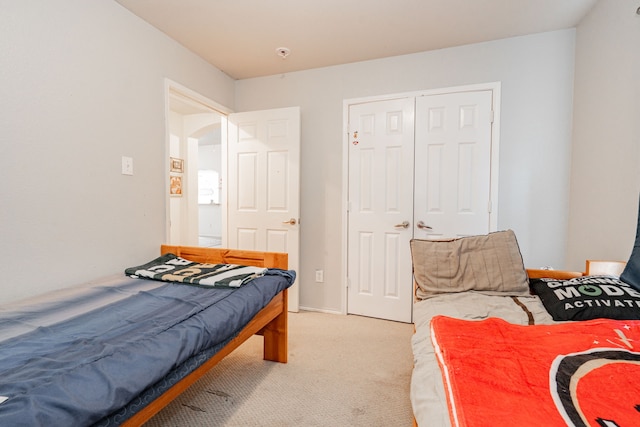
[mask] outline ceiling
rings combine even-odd
[[[115,0],[120,4],[192,51],[234,79],[244,79],[413,53],[542,32],[575,27],[598,0],[225,0]],[[291,54],[284,59],[276,53],[279,47],[289,48]]]

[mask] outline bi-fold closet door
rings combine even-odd
[[[403,97],[349,105],[347,280],[347,313],[406,322],[412,321],[413,284],[409,241],[413,238],[437,239],[487,233],[490,229],[491,192],[492,90],[478,90],[435,95]]]

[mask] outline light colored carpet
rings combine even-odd
[[[150,421],[145,426],[321,426],[412,426],[412,413],[409,398],[409,389],[412,360],[410,341],[413,325],[351,315],[347,316],[310,312],[300,312],[289,315],[289,363],[281,364],[262,360],[262,337],[253,337],[225,359]]]

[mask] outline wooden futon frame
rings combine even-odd
[[[141,425],[166,406],[219,362],[248,339],[256,333],[264,336],[264,359],[283,363],[287,363],[288,351],[288,319],[287,315],[288,305],[288,294],[286,289],[273,298],[269,304],[265,307],[244,327],[240,333],[217,353],[202,365],[122,424],[124,426],[137,426]],[[288,266],[288,254],[281,253],[181,246],[161,245],[161,254],[171,253],[191,261],[197,262],[219,264],[237,264],[286,270]]]

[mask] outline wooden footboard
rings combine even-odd
[[[260,334],[264,336],[264,359],[283,363],[287,363],[288,351],[288,293],[286,289],[271,300],[242,330],[238,335],[210,359],[190,374],[181,380],[144,408],[121,425],[126,426],[137,426],[141,425],[166,406],[219,362],[253,335]],[[272,268],[288,269],[288,255],[284,253],[277,253],[211,248],[161,245],[161,254],[171,253],[186,259],[197,262],[238,264]]]

